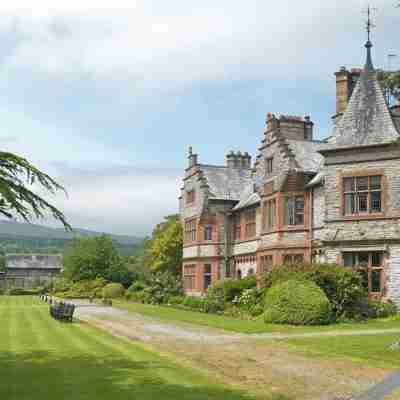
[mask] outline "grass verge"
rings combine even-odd
[[[114,300],[113,305],[119,308],[139,313],[143,315],[158,318],[166,321],[187,323],[205,326],[234,332],[251,334],[260,333],[301,333],[334,331],[359,330],[391,329],[395,328],[400,329],[400,319],[374,320],[361,323],[344,323],[325,326],[313,327],[295,326],[271,324],[265,324],[262,317],[255,320],[244,320],[227,316],[203,313],[175,308],[166,306],[159,306],[130,302],[123,300]]]

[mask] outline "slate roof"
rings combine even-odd
[[[318,152],[324,144],[318,141],[289,140],[287,139],[286,141],[295,158],[297,164],[300,170],[306,172],[312,172],[316,173],[322,168],[324,160],[323,156]]]
[[[252,184],[251,173],[251,169],[235,168],[230,168],[223,166],[200,165],[200,168],[204,176],[209,187],[210,196],[211,198],[228,200],[240,200],[241,195],[245,188]]]
[[[254,185],[249,185],[243,192],[240,198],[240,200],[238,204],[234,207],[234,210],[238,210],[244,208],[257,204],[261,201],[261,199],[258,193],[254,191]]]
[[[391,143],[399,138],[399,134],[393,120],[389,110],[381,87],[378,81],[376,72],[373,67],[370,50],[372,45],[369,41],[366,45],[367,49],[367,61],[354,90],[349,103],[334,132],[325,149],[332,149],[361,146]]]

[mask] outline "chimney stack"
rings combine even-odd
[[[236,154],[234,151],[230,151],[226,156],[227,163],[227,167],[229,168],[246,169],[250,169],[251,167],[251,157],[248,152],[243,153],[243,155],[239,150]]]
[[[189,168],[191,168],[197,165],[198,163],[198,156],[197,154],[193,154],[193,150],[191,145],[189,148],[188,155],[189,164]]]
[[[348,102],[349,101],[355,86],[361,74],[362,70],[359,68],[352,68],[350,71],[346,69],[346,67],[342,66],[339,71],[335,73],[336,79],[336,114],[339,115],[343,114],[346,109]]]

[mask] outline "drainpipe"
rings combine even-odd
[[[230,258],[229,253],[230,240],[229,229],[229,216],[232,214],[228,211],[223,212],[224,218],[224,268],[222,268],[221,280],[223,280],[226,278],[228,269],[230,267],[229,262]]]
[[[314,224],[313,211],[314,207],[313,206],[314,194],[313,192],[314,190],[312,186],[310,192],[310,196],[309,215],[310,213],[309,220],[309,248],[310,260],[310,264],[312,261],[312,254],[313,236],[313,228]]]

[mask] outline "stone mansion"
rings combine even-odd
[[[322,141],[313,139],[313,123],[309,117],[279,116],[268,114],[265,131],[254,164],[249,153],[227,153],[225,165],[201,164],[196,154],[189,150],[189,164],[186,170],[180,198],[180,215],[184,230],[183,261],[183,277],[186,294],[201,295],[211,283],[224,278],[240,278],[252,274],[260,274],[282,264],[319,262],[342,264],[360,271],[371,296],[390,298],[400,305],[400,105],[389,107],[379,82],[371,58],[371,44],[370,40],[366,44],[366,62],[364,68],[347,70],[343,66],[336,74],[336,114],[333,118],[334,125],[332,135]]]

